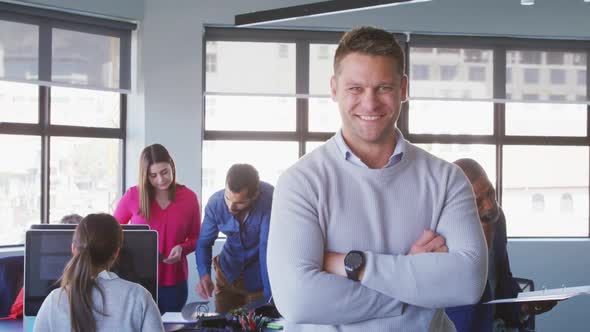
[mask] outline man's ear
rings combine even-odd
[[[401,101],[402,103],[407,101],[408,99],[408,76],[404,74],[402,77],[401,88]]]
[[[336,101],[337,83],[337,80],[336,75],[333,75],[331,78],[330,83],[330,87],[332,99],[334,101]]]

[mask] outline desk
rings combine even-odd
[[[24,320],[21,319],[17,320],[4,320],[0,321],[0,332],[22,332],[23,330],[23,321]]]
[[[23,320],[0,320],[0,332],[23,332]],[[194,331],[206,332],[229,331],[225,329],[203,328],[205,329],[191,328],[183,328],[183,326],[179,324],[166,324],[165,327],[166,332],[176,331],[181,332],[189,332],[187,331],[196,332]],[[264,329],[264,331],[277,332],[273,330],[270,330]],[[237,329],[236,332],[240,332]]]

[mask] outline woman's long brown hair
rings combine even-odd
[[[94,316],[94,311],[103,315],[107,315],[95,308],[92,299],[92,291],[96,287],[101,294],[104,309],[104,292],[96,283],[94,274],[98,268],[110,268],[116,258],[116,254],[121,247],[123,240],[123,233],[120,225],[113,216],[106,214],[90,214],[84,218],[76,228],[73,238],[75,253],[66,266],[61,279],[61,287],[67,292],[70,310],[71,332],[96,332],[96,320]]]
[[[138,188],[139,194],[139,212],[146,220],[149,224],[150,218],[150,207],[154,197],[154,189],[149,180],[149,169],[151,165],[162,162],[169,163],[172,169],[172,182],[168,190],[168,194],[170,201],[174,201],[176,192],[176,173],[174,161],[165,147],[160,144],[155,144],[145,147],[140,155],[139,170]]]

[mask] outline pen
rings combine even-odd
[[[283,328],[283,326],[275,323],[268,323],[266,326],[267,329],[276,330],[282,330]]]

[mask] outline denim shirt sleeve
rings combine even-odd
[[[211,275],[212,255],[212,248],[218,236],[219,231],[219,227],[217,223],[216,208],[219,203],[213,196],[209,201],[205,209],[205,213],[201,227],[199,238],[197,242],[197,247],[195,256],[196,258],[196,263],[200,278],[207,274]]]
[[[268,274],[267,267],[267,250],[268,238],[270,222],[270,211],[264,215],[260,228],[259,252],[260,268],[261,278],[263,286],[264,294],[264,299],[270,299],[271,295],[271,291]]]

